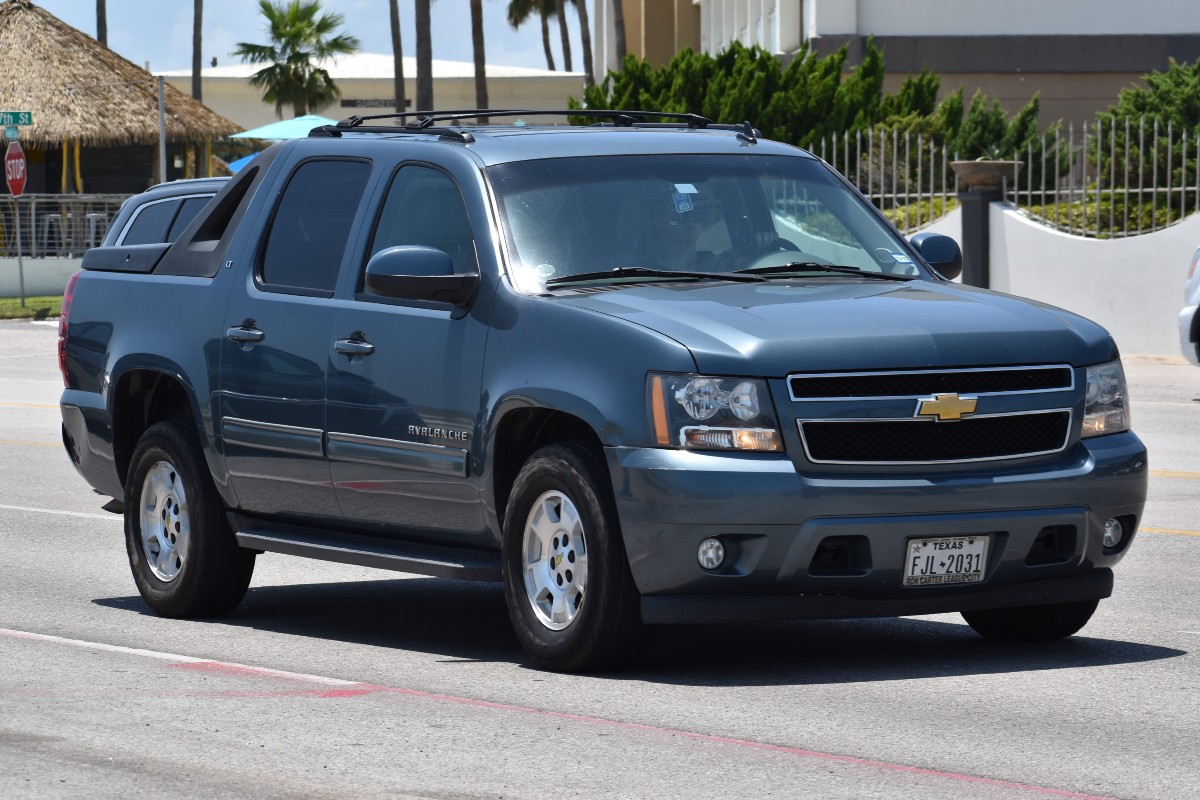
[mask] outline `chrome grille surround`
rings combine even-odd
[[[856,401],[870,399],[890,400],[923,397],[942,392],[953,392],[974,397],[999,395],[1030,394],[1070,391],[1075,388],[1075,369],[1067,364],[915,370],[872,371],[828,373],[792,373],[786,378],[790,399],[795,402]],[[797,390],[813,382],[850,387],[867,381],[885,383],[927,384],[919,390],[906,391],[808,394]],[[1023,372],[1031,382],[1044,384],[1039,388],[1010,388]],[[989,376],[993,377],[991,390],[987,387]],[[975,382],[980,388],[966,385]],[[939,385],[942,379],[947,381],[945,386]]]
[[[790,374],[785,379],[792,402],[823,404],[813,417],[798,412],[796,422],[805,456],[811,464],[839,465],[914,466],[999,461],[1051,455],[1065,451],[1075,430],[1073,407],[1076,384],[1075,368],[1066,364]],[[980,412],[955,420],[936,420],[917,415],[921,402],[943,393],[980,401]],[[871,412],[874,401],[889,403],[887,417]],[[895,407],[897,402],[913,400],[912,412],[904,413]],[[1029,404],[1011,398],[1031,395]],[[1040,396],[1049,407],[1035,407]],[[1010,398],[986,403],[986,397]]]

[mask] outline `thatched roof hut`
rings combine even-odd
[[[28,0],[6,0],[0,4],[0,52],[7,54],[0,63],[0,109],[33,112],[33,124],[19,129],[22,142],[35,147],[59,147],[67,139],[92,147],[157,144],[159,137],[157,78],[98,43],[95,39],[57,19]],[[170,142],[202,142],[239,132],[241,128],[168,84],[165,89],[166,138]]]
[[[34,113],[34,124],[20,128],[21,142],[36,146],[59,146],[66,139],[78,139],[80,144],[94,146],[158,144],[158,86],[156,77],[27,0],[7,0],[0,5],[0,53],[7,54],[0,62],[0,108]],[[168,84],[165,97],[168,142],[196,142],[228,136],[242,129]]]
[[[0,5],[0,79],[0,110],[32,112],[32,125],[18,127],[20,139],[26,151],[28,182],[26,193],[61,192],[92,193],[133,193],[162,180],[212,173],[211,142],[242,129],[167,83],[164,88],[164,116],[168,154],[166,175],[160,174],[158,152],[160,133],[157,78],[27,0],[5,0]]]

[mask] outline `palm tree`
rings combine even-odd
[[[433,110],[432,55],[430,10],[431,0],[416,0],[415,7],[417,73],[417,87],[416,110]]]
[[[194,24],[192,42],[192,97],[198,101],[202,101],[202,82],[201,78],[202,60],[202,34],[203,0],[194,0]]]
[[[394,65],[394,94],[396,113],[405,113],[407,104],[405,93],[406,92],[403,61],[403,52],[400,25],[398,0],[389,0],[391,33],[393,49]]]
[[[564,67],[567,72],[572,72],[572,64],[569,33],[565,12],[565,4],[566,0],[555,0],[556,6],[556,13],[558,17],[563,53]]]
[[[202,103],[202,34],[203,0],[194,0],[194,21],[192,43],[192,95],[195,100]],[[186,174],[197,176],[211,174],[208,166],[204,161],[205,147],[197,142],[191,149],[191,163],[195,168]]]
[[[616,56],[618,65],[623,62],[627,53],[626,33],[624,15],[623,0],[611,0],[615,33]]]
[[[587,10],[586,0],[572,0],[580,21],[582,45],[582,56],[585,74],[585,86],[594,86],[594,77],[589,17]]]
[[[515,31],[536,11],[540,19],[543,46],[548,69],[554,72],[556,68],[551,46],[548,20],[555,15],[555,0],[509,0],[507,15],[508,22]]]
[[[486,77],[486,62],[484,48],[484,40],[482,0],[470,0],[470,4],[476,96],[476,109],[484,109],[488,107],[488,97]],[[481,124],[487,124],[489,120],[485,117],[479,117],[477,121]]]
[[[103,46],[107,47],[106,0],[96,0],[97,28],[96,40]]]
[[[321,13],[319,0],[285,0],[277,4],[268,0],[259,0],[259,9],[266,21],[269,44],[238,43],[234,55],[249,63],[267,65],[250,78],[251,85],[264,90],[263,101],[274,104],[277,116],[282,117],[284,107],[290,105],[296,117],[328,104],[341,95],[326,69],[318,67],[317,63],[335,56],[358,52],[359,39],[344,33],[332,35],[345,22],[342,14],[333,12]]]

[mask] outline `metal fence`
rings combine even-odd
[[[1080,125],[1056,126],[1020,151],[996,156],[1018,162],[1002,187],[1005,199],[1047,226],[1073,234],[1098,238],[1126,237],[1156,231],[1200,211],[1200,130],[1180,130],[1151,118],[1109,118]],[[827,137],[809,149],[843,174],[905,234],[925,226],[957,205],[958,183],[949,164],[960,159],[943,144],[923,134],[878,128]]]
[[[20,216],[20,254],[25,257],[67,257],[80,255],[87,249],[100,244],[113,218],[128,195],[99,194],[60,195],[54,194],[27,194],[19,198],[7,197],[0,198],[0,256],[13,257],[17,256],[18,213]]]
[[[809,149],[848,178],[873,204],[887,215],[903,233],[909,233],[926,225],[956,207],[957,182],[949,166],[955,158],[947,152],[947,147],[922,134],[913,135],[910,131],[868,129],[868,130],[830,136]]]

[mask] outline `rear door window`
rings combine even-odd
[[[367,162],[339,159],[307,161],[300,165],[289,179],[274,214],[263,251],[258,275],[264,289],[282,292],[332,294],[351,228],[358,211],[370,173],[370,166]]]

